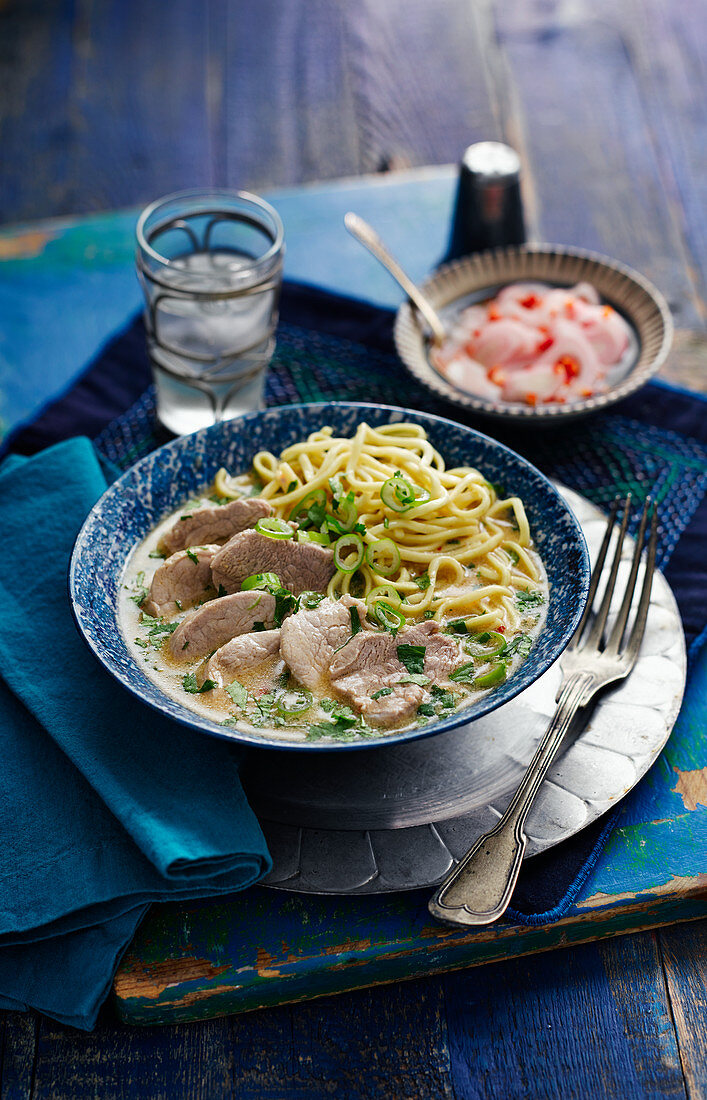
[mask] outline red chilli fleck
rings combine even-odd
[[[539,307],[541,304],[541,299],[534,294],[530,294],[518,302],[523,307],[530,310]]]

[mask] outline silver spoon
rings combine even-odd
[[[443,323],[439,315],[385,247],[378,235],[366,221],[354,213],[348,211],[344,218],[345,226],[350,233],[373,254],[399,284],[427,322],[432,331],[433,343],[440,344],[445,339],[447,334]]]

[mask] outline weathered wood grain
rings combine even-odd
[[[458,162],[465,147],[475,141],[500,139],[500,127],[488,90],[482,43],[478,36],[472,4],[451,0],[437,0],[432,5],[426,0],[364,0],[360,3],[344,5],[349,61],[360,135],[362,172],[391,167]]]
[[[0,219],[6,221],[37,217],[38,205],[48,211],[67,212],[67,161],[72,134],[68,105],[72,84],[73,25],[71,0],[30,0],[22,4],[10,4],[0,9],[0,146],[3,150],[0,193]]]
[[[677,224],[681,227],[703,303],[707,297],[707,116],[705,108],[705,90],[707,86],[707,11],[702,0],[632,0],[617,7],[631,40],[631,61],[658,156],[665,194]]]
[[[472,932],[442,928],[427,920],[424,899],[416,906],[404,901],[397,907],[384,899],[343,899],[338,908],[332,900],[319,904],[294,899],[292,904],[253,890],[238,903],[212,903],[207,913],[196,907],[161,906],[154,909],[126,955],[115,980],[115,1005],[122,1020],[143,1025],[200,1019],[261,1008],[458,969],[619,936],[629,932],[704,917],[707,911],[704,889],[692,900],[681,886],[671,899],[594,896],[591,910],[576,909],[560,921],[539,928],[508,925]],[[199,955],[217,957],[222,967],[216,977],[181,978],[196,946]],[[292,916],[301,911],[304,929],[292,928]],[[258,927],[257,942],[249,929]],[[212,951],[203,944],[213,939]]]
[[[1,1012],[0,1020],[0,1100],[32,1100],[36,1046],[36,1038],[39,1025],[38,1016],[17,1012]]]
[[[457,1095],[450,1077],[442,990],[439,983],[426,979],[409,986],[360,991],[332,1000],[248,1015],[231,1020],[233,1051],[233,1076],[236,1094],[244,1100],[277,1100],[281,1097],[317,1100],[336,1095],[357,1100],[399,1098],[409,1100],[449,1100]]]
[[[619,939],[610,945],[603,943],[599,945],[599,953],[608,981],[614,1020],[623,1037],[623,1047],[638,1094],[679,1098],[685,1095],[678,1036],[673,1018],[673,1000],[661,969],[659,931]]]
[[[38,1025],[31,1095],[31,1100],[76,1100],[90,1097],[103,1100],[230,1100],[235,1095],[230,1068],[230,1042],[227,1021],[216,1021],[195,1029],[184,1026],[151,1029],[143,1034],[138,1031],[121,1027],[108,1020],[102,1020],[94,1032],[88,1035],[40,1018]]]
[[[455,1085],[465,1100],[517,1100],[528,1097],[561,1097],[565,1100],[594,1100],[598,1097],[645,1100],[646,1096],[680,1098],[685,1096],[675,1034],[672,1029],[667,998],[651,934],[627,937],[610,948],[592,944],[575,950],[509,962],[473,973],[450,974],[444,980],[450,1056]]]
[[[258,3],[218,4],[211,9],[211,71],[214,87],[218,78],[213,69],[214,61],[221,69],[219,148],[214,151],[223,160],[224,185],[261,188],[275,183],[285,185],[312,179],[356,174],[361,171],[360,143],[346,34],[346,19],[350,6],[323,0],[262,0]]]
[[[115,205],[121,194],[131,203],[144,203],[173,190],[214,184],[214,147],[217,141],[208,87],[209,69],[208,6],[196,5],[189,0],[172,0],[168,6],[157,4],[127,5],[119,0],[78,0],[75,11],[73,37],[73,77],[68,110],[72,133],[65,208],[105,209]]]
[[[544,240],[585,246],[616,257],[648,275],[667,296],[680,326],[700,325],[701,311],[681,228],[674,209],[667,200],[653,138],[631,62],[632,46],[615,14],[622,6],[614,5],[598,18],[591,0],[571,4],[531,0],[519,6],[510,0],[497,0],[496,27],[521,108],[521,121],[539,208],[539,224]]]
[[[670,996],[672,1013],[678,1039],[683,1071],[689,1100],[704,1100],[707,1095],[707,922],[700,922],[689,929],[673,928],[662,930],[658,935],[667,985]]]
[[[56,1097],[96,1097],[102,1100],[205,1100],[323,1100],[334,1095],[359,1100],[398,1098],[409,1100],[452,1100],[457,1094],[451,1081],[442,988],[436,981],[424,980],[409,986],[361,991],[328,1001],[200,1024],[142,1029],[124,1028],[104,1017],[90,1036],[28,1015],[27,1028],[37,1028],[36,1057],[29,1059],[25,1093],[16,1089],[17,1078],[3,1075],[3,1100],[51,1100]]]

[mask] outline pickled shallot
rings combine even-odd
[[[494,298],[482,304],[470,306],[460,314],[447,340],[430,354],[433,366],[458,388],[484,398],[531,405],[578,401],[606,391],[608,371],[624,360],[632,344],[632,332],[624,318],[609,305],[602,303],[594,287],[584,281],[571,288],[554,288],[545,284],[525,282],[508,285]]]

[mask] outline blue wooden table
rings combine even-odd
[[[319,2],[263,3],[257,21],[243,4],[174,2],[168,21],[160,5],[5,5],[0,13],[1,63],[11,77],[0,115],[0,212],[5,221],[27,223],[0,236],[0,413],[8,426],[33,415],[45,400],[63,389],[140,300],[132,272],[132,211],[76,219],[73,215],[145,201],[177,187],[209,182],[269,189],[287,225],[288,275],[395,305],[398,292],[339,229],[342,213],[352,205],[375,224],[416,278],[422,276],[443,251],[453,190],[454,170],[436,168],[372,182],[291,187],[307,179],[453,160],[468,140],[506,136],[523,154],[530,227],[536,237],[599,248],[645,271],[668,294],[679,334],[669,368],[671,379],[705,389],[704,292],[707,269],[703,116],[705,23],[695,5],[660,0],[559,4],[391,2],[350,6]],[[107,1009],[95,1033],[85,1036],[37,1017],[4,1014],[0,1097],[526,1097],[700,1097],[707,1091],[707,922],[691,922],[444,974],[241,1015],[155,1028],[125,1026]],[[688,737],[665,762],[664,802],[656,804],[632,891],[654,890],[661,862],[674,916],[697,915],[701,890],[680,883],[664,835],[705,814],[707,771],[694,759]],[[618,833],[589,890],[612,903],[626,869]],[[164,929],[188,949],[188,923],[177,929],[165,911]],[[577,942],[570,929],[558,929],[541,946]],[[257,115],[243,108],[258,100],[264,82],[273,93]],[[71,215],[68,221],[34,222],[47,215]],[[136,943],[132,959],[145,959],[145,944]],[[461,951],[451,965],[478,961]],[[136,986],[118,992],[127,1004]]]

